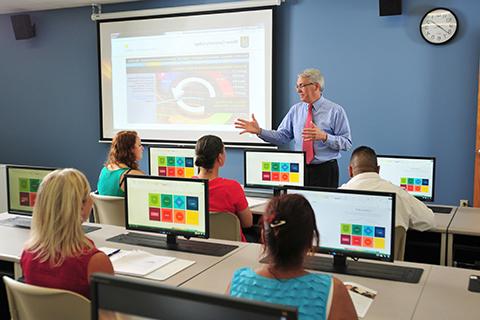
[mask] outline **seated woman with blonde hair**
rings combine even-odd
[[[39,188],[33,212],[31,232],[21,257],[21,265],[26,283],[45,287],[69,290],[89,298],[89,283],[90,275],[95,272],[113,273],[113,267],[107,255],[96,248],[92,240],[86,237],[81,225],[89,217],[93,202],[90,196],[90,187],[86,178],[81,172],[75,169],[62,169],[50,173],[43,180]]]
[[[255,270],[248,268],[242,268],[235,271],[228,293],[232,296],[278,304],[288,305],[298,308],[299,320],[340,319],[357,319],[357,315],[347,289],[340,280],[328,274],[316,273],[311,273],[305,270],[304,261],[314,242],[318,245],[319,237],[314,212],[310,204],[302,195],[290,194],[274,198],[270,202],[265,212],[262,233],[264,250],[268,259],[268,263]]]
[[[134,131],[120,131],[113,138],[107,161],[101,171],[98,182],[97,187],[98,194],[110,196],[124,196],[124,179],[126,174],[144,175],[144,172],[140,170],[138,162],[142,159],[143,153],[143,148],[139,135]]]

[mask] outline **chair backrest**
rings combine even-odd
[[[394,255],[394,260],[396,260],[403,261],[404,259],[406,240],[406,229],[400,226],[396,226],[398,227],[395,227],[395,234]]]
[[[95,222],[97,223],[113,225],[121,226],[125,226],[125,214],[124,199],[123,197],[109,196],[99,195],[92,192],[91,195],[93,199],[93,209]]]
[[[227,212],[211,212],[209,216],[210,220],[209,224],[210,232],[210,238],[220,239],[224,240],[241,241],[241,225],[239,219],[235,214]]]
[[[22,283],[5,276],[2,277],[5,284],[7,293],[9,307],[12,320],[44,320],[57,319],[82,320],[91,318],[90,301],[84,297],[76,293],[70,291],[40,287]]]

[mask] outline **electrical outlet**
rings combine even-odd
[[[468,203],[469,201],[465,199],[461,199],[463,200],[460,200],[459,206],[462,207],[468,207]]]

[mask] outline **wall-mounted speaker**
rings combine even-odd
[[[402,0],[379,0],[379,12],[380,16],[399,15],[403,14],[402,13]]]
[[[11,16],[11,20],[16,40],[20,40],[32,38],[35,36],[35,25],[31,24],[30,16],[27,14],[22,14],[18,15],[15,15]]]

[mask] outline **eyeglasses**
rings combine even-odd
[[[303,84],[299,84],[298,86],[298,83],[295,87],[296,90],[305,88],[305,87],[316,84],[312,82],[311,83]]]

